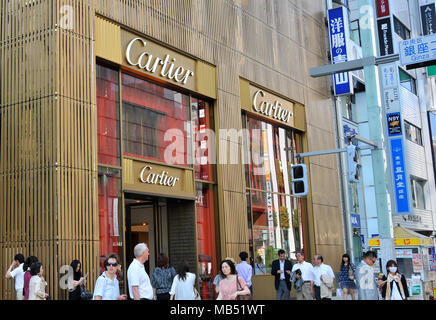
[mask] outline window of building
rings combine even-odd
[[[158,85],[126,74],[122,74],[122,99],[123,121],[123,152],[125,155],[138,156],[147,159],[160,161],[169,164],[173,164],[187,166],[192,163],[190,150],[191,144],[189,130],[187,124],[189,117],[189,96],[167,88]]]
[[[270,272],[272,260],[276,259],[278,249],[282,249],[292,256],[293,252],[303,248],[303,222],[305,218],[305,200],[293,197],[290,185],[290,173],[289,162],[295,163],[294,154],[301,151],[302,137],[296,132],[282,128],[252,117],[245,114],[244,119],[245,126],[248,130],[246,143],[249,162],[246,166],[247,196],[247,208],[249,231],[250,250],[253,257],[264,264],[267,272]]]
[[[433,152],[432,151],[433,159],[433,163],[435,175],[435,179],[436,177],[436,114],[430,112],[428,113],[430,132],[431,144]]]
[[[217,268],[219,264],[217,260],[216,235],[215,228],[216,207],[215,194],[214,190],[215,188],[214,184],[196,182],[196,199],[197,221],[197,232],[198,236],[197,240],[198,246],[198,251],[200,282],[200,294],[203,300],[212,300],[216,298],[215,292],[213,288],[213,281],[218,272]]]
[[[402,86],[411,92],[416,95],[417,94],[416,85],[416,80],[411,76],[400,68],[399,67],[400,82],[401,86]]]
[[[425,193],[424,193],[426,181],[411,176],[410,181],[411,179],[411,190],[413,205],[414,208],[425,210],[426,209],[425,198]]]
[[[413,142],[417,144],[422,146],[422,140],[421,129],[406,121],[404,121],[405,135],[408,140]]]
[[[119,75],[117,71],[97,64],[96,70],[97,80],[96,78],[97,100],[97,115],[98,123],[97,127],[98,145],[98,163],[107,165],[120,166],[120,133],[119,110]]]
[[[353,41],[360,46],[361,46],[360,29],[360,24],[359,20],[352,20],[354,21],[350,21],[350,36]]]
[[[121,188],[121,171],[118,169],[110,168],[99,166],[98,171],[98,194],[99,216],[99,229],[100,251],[100,273],[104,271],[103,261],[108,254],[114,253],[118,255],[122,261],[123,257],[122,246],[118,243],[122,242],[123,236],[123,222],[121,218],[122,207]]]
[[[410,39],[410,31],[395,15],[393,16],[394,22],[394,29],[397,34],[398,35],[404,40]]]
[[[199,286],[202,299],[209,300],[216,299],[216,294],[213,285],[213,281],[218,272],[218,268],[216,240],[216,214],[217,210],[216,201],[216,194],[214,157],[215,143],[213,109],[211,103],[197,98],[191,97],[191,118],[194,146],[194,168],[196,192],[197,234],[198,257],[200,281]]]

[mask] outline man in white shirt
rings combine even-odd
[[[322,300],[321,297],[321,287],[322,281],[321,276],[324,275],[331,277],[331,279],[335,279],[335,276],[333,271],[331,267],[330,266],[323,263],[323,258],[321,255],[317,254],[313,259],[314,263],[313,273],[314,277],[313,281],[314,283],[314,287],[315,299],[318,300]],[[331,300],[328,298],[324,298],[324,300]]]
[[[148,275],[145,269],[144,264],[148,259],[149,255],[149,249],[145,243],[141,243],[135,246],[134,251],[135,258],[130,265],[127,272],[127,277],[130,297],[134,300],[153,300],[153,289]]]
[[[94,291],[93,300],[127,300],[126,294],[120,295],[119,283],[116,274],[118,270],[120,270],[121,266],[118,258],[115,254],[111,254],[105,259],[104,264],[106,271],[101,274],[96,283]]]
[[[301,291],[296,291],[297,300],[313,300],[313,279],[314,277],[312,264],[305,261],[304,252],[300,251],[297,251],[296,254],[297,263],[294,264],[292,270],[292,274],[298,270],[302,271],[301,272],[301,278],[303,279],[303,283]],[[297,280],[299,275],[296,275]]]
[[[23,300],[24,295],[23,291],[24,285],[24,275],[25,271],[23,268],[24,262],[24,258],[23,254],[16,254],[13,262],[10,266],[6,273],[5,278],[7,279],[14,278],[15,280],[16,300]]]

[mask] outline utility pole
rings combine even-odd
[[[386,154],[387,147],[383,132],[383,127],[382,122],[383,116],[378,71],[377,67],[373,64],[364,66],[365,83],[369,130],[369,135],[371,140],[379,142],[383,144],[383,148],[379,149],[372,149],[371,153],[372,157],[373,173],[377,212],[378,226],[380,238],[380,251],[383,264],[390,259],[395,259],[395,255],[391,222],[389,207],[388,181],[389,173],[388,171],[389,165]],[[369,57],[376,56],[377,52],[375,30],[375,12],[373,4],[374,0],[359,0],[360,16],[360,32],[363,57]]]

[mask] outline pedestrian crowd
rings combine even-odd
[[[127,270],[128,295],[120,293],[118,274],[121,270],[120,258],[115,254],[109,254],[104,261],[104,270],[96,281],[93,295],[86,289],[87,275],[82,274],[80,260],[73,260],[70,265],[73,272],[72,281],[68,282],[69,300],[125,300],[129,298],[133,300],[200,300],[201,298],[196,288],[196,274],[191,272],[188,261],[181,259],[176,269],[169,265],[169,257],[164,252],[159,255],[150,280],[144,264],[149,260],[149,249],[145,243],[139,243],[134,248],[134,258]],[[322,255],[316,254],[311,263],[307,262],[303,251],[295,251],[295,264],[286,258],[285,250],[278,250],[278,259],[272,261],[271,268],[277,300],[290,300],[291,287],[294,287],[297,300],[332,300],[335,283],[335,275],[331,266],[325,264]],[[376,279],[372,266],[377,262],[377,255],[373,250],[363,254],[362,262],[356,268],[347,253],[342,256],[338,277],[339,291],[345,301],[349,294],[354,301],[357,295],[359,300],[378,300],[379,298],[387,300],[409,300],[409,292],[406,279],[399,271],[397,263],[393,260],[388,261],[386,265],[387,274]],[[253,295],[252,276],[268,274],[260,256],[254,262],[254,269],[248,261],[248,252],[240,252],[239,257],[241,262],[237,264],[232,258],[228,257],[220,263],[218,273],[213,281],[217,300],[251,300]],[[4,277],[15,279],[16,300],[50,300],[51,298],[46,291],[47,284],[43,275],[44,271],[42,263],[34,256],[29,256],[26,260],[22,254],[16,254]]]

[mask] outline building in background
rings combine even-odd
[[[413,293],[414,298],[423,298],[431,292],[432,270],[430,238],[435,234],[436,205],[435,201],[434,138],[431,129],[435,122],[434,110],[435,102],[435,81],[432,67],[408,70],[397,61],[396,66],[399,77],[399,90],[397,94],[401,107],[401,116],[404,123],[404,156],[410,209],[408,214],[397,214],[399,208],[397,202],[398,190],[391,186],[390,196],[391,225],[395,242],[395,248],[398,259],[407,250],[407,261],[401,265],[409,280],[415,283]],[[359,261],[362,250],[379,247],[378,233],[378,221],[373,178],[371,154],[369,150],[360,151],[361,174],[359,183],[351,184],[344,179],[343,189],[344,222],[344,234],[349,235],[348,248],[354,255],[355,262]],[[376,23],[377,43],[383,43],[383,47],[379,51],[379,56],[398,53],[398,42],[434,32],[436,20],[434,12],[434,1],[402,0],[374,0],[374,13]],[[364,77],[355,76],[353,85],[354,91],[347,95],[335,98],[337,108],[338,138],[342,146],[347,143],[344,133],[350,130],[369,140],[369,132]],[[349,20],[350,47],[358,46],[356,52],[361,44],[359,20],[360,13],[359,0],[327,1],[327,9],[343,6],[347,9]],[[421,259],[419,263],[423,268],[413,268],[412,257],[414,262]],[[404,246],[415,241],[416,246],[406,250]],[[346,156],[342,155],[342,166],[346,169]],[[420,278],[421,289],[417,290],[418,274]],[[351,57],[351,59],[360,58],[358,54]],[[391,185],[393,177],[389,177]],[[361,244],[357,237],[361,236]],[[348,174],[343,172],[344,178]]]

